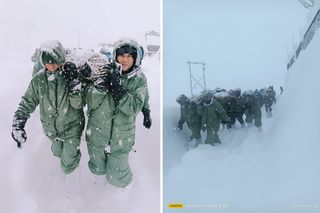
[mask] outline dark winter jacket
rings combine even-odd
[[[180,118],[178,124],[178,126],[182,126],[186,122],[188,127],[191,129],[201,129],[201,114],[200,116],[197,112],[197,103],[193,101],[189,100],[186,103],[182,104],[181,103],[180,112]]]
[[[205,105],[200,105],[198,108],[198,113],[200,113],[202,117],[202,130],[205,131],[205,130],[217,132],[219,131],[221,121],[227,122],[230,121],[230,120],[222,106],[213,98],[211,98],[211,102],[209,104]]]
[[[246,122],[249,123],[251,123],[254,119],[255,126],[258,127],[262,126],[261,117],[261,106],[260,108],[259,102],[256,96],[252,95],[246,95],[248,96],[244,96],[245,102],[245,108]]]

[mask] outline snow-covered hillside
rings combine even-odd
[[[320,147],[319,115],[320,101],[318,93],[320,89],[319,78],[320,32],[318,31],[306,50],[302,52],[299,58],[293,66],[287,73],[286,81],[283,94],[279,98],[272,118],[267,118],[263,115],[263,129],[261,133],[253,126],[247,126],[243,129],[239,127],[230,131],[224,129],[219,132],[222,144],[214,147],[202,144],[195,149],[187,151],[183,144],[189,132],[177,132],[173,129],[177,124],[179,117],[179,108],[164,108],[164,116],[164,212],[172,212],[176,210],[167,208],[168,203],[181,203],[185,204],[184,212],[257,212],[261,213],[274,212],[320,212],[320,172],[319,167],[320,157],[319,153]]]

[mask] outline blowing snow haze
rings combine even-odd
[[[181,133],[174,130],[179,119],[179,108],[177,104],[173,107],[165,106],[164,113],[164,207],[171,203],[183,203],[186,207],[183,212],[199,212],[203,213],[216,211],[225,213],[248,212],[274,213],[292,212],[296,213],[319,212],[320,204],[320,189],[318,181],[320,177],[318,162],[320,161],[319,152],[320,147],[319,120],[320,99],[317,94],[320,89],[319,84],[319,71],[320,37],[319,26],[307,48],[302,51],[289,71],[285,70],[286,62],[282,64],[285,75],[283,95],[279,95],[271,119],[266,116],[264,108],[262,108],[262,132],[257,131],[256,127],[248,125],[242,129],[239,124],[232,130],[220,129],[219,134],[223,144],[216,146],[201,143],[197,148],[187,151],[186,147],[187,139],[190,133],[186,127]],[[300,26],[304,34],[316,12],[320,8],[318,3],[316,8],[306,11],[311,14],[305,17],[306,22]],[[259,78],[251,77],[247,85],[252,85],[250,81],[261,82]],[[302,41],[302,35],[296,42],[291,53],[295,52],[298,42]],[[174,209],[165,208],[163,212],[173,212]],[[236,82],[232,78],[231,83]]]
[[[287,0],[281,1],[270,1],[266,0],[252,1],[248,0],[234,1],[209,1],[205,0],[195,1],[188,0],[184,1],[177,1],[164,0],[164,101],[164,105],[175,105],[175,98],[182,93],[190,96],[190,89],[189,70],[187,61],[201,61],[206,62],[205,76],[207,89],[213,89],[217,87],[224,88],[228,90],[239,87],[243,90],[261,88],[273,85],[278,93],[280,86],[284,84],[287,63],[289,55],[293,52],[304,33],[302,29],[306,24],[306,16],[309,10],[305,9],[298,1]],[[192,70],[197,81],[201,78],[202,66],[193,65]],[[178,81],[180,86],[175,86]]]
[[[1,0],[0,17],[1,47],[0,51],[4,51],[3,45],[8,48],[21,47],[27,47],[31,55],[34,48],[40,45],[42,41],[51,39],[60,40],[65,47],[78,47],[78,43],[83,48],[92,48],[103,42],[112,43],[121,37],[128,36],[136,38],[140,42],[144,42],[144,33],[151,30],[156,30],[160,28],[160,21],[159,2],[154,0],[150,1],[146,0],[129,1],[129,0],[122,1],[120,4],[115,1],[107,1],[99,0],[91,2],[85,0],[55,1],[46,1],[34,0],[30,1],[14,0],[11,1]]]

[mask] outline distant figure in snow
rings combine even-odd
[[[177,128],[180,132],[183,128],[184,123],[186,123],[188,127],[191,131],[191,135],[189,140],[190,144],[189,143],[189,148],[194,148],[198,146],[201,142],[201,133],[200,135],[201,129],[201,117],[202,116],[197,113],[197,103],[188,98],[186,95],[183,94],[178,97],[176,101],[180,106],[180,117]]]
[[[81,155],[79,150],[80,140],[84,127],[84,116],[81,96],[79,92],[80,82],[77,78],[78,74],[74,64],[65,61],[65,54],[64,49],[59,41],[46,41],[41,46],[39,50],[39,58],[43,69],[36,73],[32,79],[14,115],[12,127],[12,137],[20,149],[27,138],[25,130],[25,125],[30,115],[36,108],[39,104],[40,113],[40,117],[44,133],[52,141],[51,149],[54,155],[61,159],[61,167],[64,173],[68,174],[74,171],[79,164]]]
[[[205,93],[200,99],[200,104],[199,102],[198,112],[201,116],[201,128],[203,132],[207,131],[207,136],[204,143],[207,144],[215,145],[221,143],[220,138],[219,140],[218,131],[219,131],[221,122],[228,123],[230,122],[230,119],[221,105],[215,99],[210,93]]]
[[[261,108],[259,104],[259,102],[257,98],[252,90],[248,90],[243,92],[244,102],[245,110],[245,114],[246,118],[245,119],[246,123],[253,123],[253,120],[255,125],[257,127],[260,132],[262,124],[261,119]]]
[[[241,95],[241,89],[239,88],[234,89],[236,90],[231,90],[229,91],[229,95],[235,97],[235,106],[233,109],[233,114],[231,114],[230,119],[230,124],[231,126],[235,124],[236,118],[238,121],[241,125],[241,127],[244,127],[245,125],[243,117],[244,111],[245,111],[244,106],[244,100],[242,96]]]
[[[276,94],[274,90],[273,91],[273,86],[269,86],[267,90],[265,92],[263,96],[263,99],[266,111],[268,117],[271,117],[272,115],[272,106],[275,102],[276,104]]]
[[[283,88],[284,87],[280,86],[280,96],[283,92]]]

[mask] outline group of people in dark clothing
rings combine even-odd
[[[189,139],[189,148],[196,148],[201,142],[201,130],[207,133],[204,143],[214,145],[221,143],[218,134],[221,124],[228,129],[230,129],[235,125],[236,120],[240,123],[241,127],[245,127],[245,123],[254,124],[260,132],[262,124],[261,119],[262,114],[261,109],[264,105],[268,117],[271,117],[272,107],[276,102],[276,93],[272,86],[258,90],[247,90],[242,93],[240,88],[235,88],[237,89],[227,91],[224,89],[217,88],[214,90],[205,90],[198,96],[190,98],[183,94],[177,97],[176,101],[180,106],[180,120],[179,118],[177,129],[181,131],[183,129],[183,125],[185,122],[191,131],[191,135]],[[245,120],[243,116],[243,115],[245,115]]]

